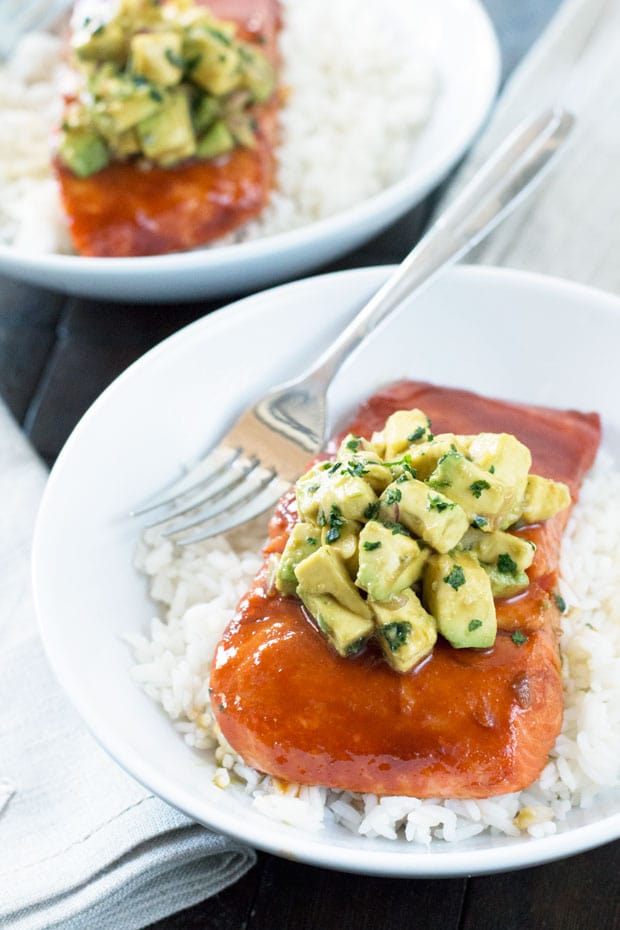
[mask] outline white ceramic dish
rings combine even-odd
[[[499,74],[499,53],[492,26],[478,0],[437,0],[428,4],[426,27],[432,39],[440,89],[430,120],[420,133],[407,176],[381,193],[341,213],[290,232],[250,242],[170,255],[138,258],[104,259],[57,255],[30,255],[0,244],[0,273],[62,292],[122,301],[180,300],[247,291],[287,279],[340,256],[375,235],[421,200],[448,172],[466,150],[485,119],[497,89]]]
[[[312,835],[268,820],[235,795],[213,787],[210,768],[187,748],[165,717],[128,676],[132,659],[120,636],[124,631],[146,630],[153,611],[143,583],[130,565],[139,528],[125,516],[133,504],[164,483],[182,460],[190,460],[219,434],[236,412],[270,385],[300,369],[386,277],[386,269],[378,267],[313,278],[247,298],[184,329],[139,360],[102,395],[72,434],[51,475],[39,516],[34,545],[34,585],[43,640],[57,676],[96,737],[122,766],[150,789],[197,820],[272,852],[326,866],[379,874],[444,876],[512,869],[568,855],[620,836],[620,792],[610,793],[589,810],[575,811],[554,837],[510,839],[481,836],[457,846],[437,844],[428,851],[400,842],[361,839],[334,827]],[[620,299],[549,278],[466,266],[448,272],[389,321],[339,375],[332,388],[334,419],[341,419],[378,385],[407,376],[473,389],[494,396],[602,412],[606,446],[620,462],[620,371],[615,363],[615,348],[620,342]]]

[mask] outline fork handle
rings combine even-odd
[[[519,126],[492,157],[484,164],[462,191],[438,218],[419,242],[384,284],[354,318],[306,374],[308,378],[327,387],[342,364],[368,335],[414,291],[425,285],[443,268],[463,257],[496,227],[541,180],[558,150],[569,134],[574,123],[574,117],[565,110],[547,109],[533,119]]]

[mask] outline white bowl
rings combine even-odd
[[[436,0],[428,6],[426,28],[434,37],[434,55],[440,90],[430,119],[419,135],[407,175],[382,192],[334,216],[285,233],[242,243],[168,255],[133,258],[94,258],[48,254],[28,254],[0,244],[0,273],[62,292],[121,301],[180,300],[247,291],[281,281],[336,258],[372,237],[423,199],[463,155],[485,119],[495,95],[499,77],[499,52],[492,26],[478,0]]]
[[[65,445],[49,480],[38,520],[34,544],[34,588],[43,639],[55,673],[98,740],[119,763],[148,788],[199,821],[275,853],[344,870],[395,875],[449,876],[512,869],[575,853],[620,836],[620,791],[610,792],[587,810],[574,810],[554,835],[540,839],[479,836],[461,845],[434,843],[429,851],[404,843],[359,838],[333,826],[313,835],[266,819],[235,794],[217,789],[211,782],[213,767],[194,756],[159,709],[130,678],[131,654],[120,638],[124,632],[146,631],[153,612],[143,581],[131,567],[138,528],[126,515],[131,507],[175,473],[179,462],[193,459],[251,399],[276,382],[299,371],[385,279],[388,269],[377,267],[312,278],[258,294],[192,324],[151,351],[113,383],[87,413]],[[453,269],[401,309],[342,370],[332,388],[333,419],[340,420],[376,387],[404,376],[469,388],[492,396],[601,412],[606,449],[620,462],[620,372],[614,355],[620,340],[620,300],[596,291],[539,276],[474,267]]]

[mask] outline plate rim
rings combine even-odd
[[[440,0],[449,8],[456,3],[468,10],[485,42],[485,57],[490,70],[485,92],[460,135],[446,142],[442,151],[442,160],[423,165],[372,196],[335,214],[290,230],[227,246],[217,245],[162,255],[105,258],[51,253],[31,253],[18,251],[11,245],[0,243],[0,272],[39,285],[50,275],[62,292],[94,297],[105,295],[109,300],[126,301],[128,293],[133,301],[148,302],[157,292],[153,279],[160,284],[172,274],[182,275],[193,272],[203,280],[205,275],[221,276],[240,263],[249,266],[270,258],[276,262],[278,258],[322,241],[327,237],[335,243],[343,232],[377,217],[383,217],[359,242],[365,242],[418,203],[434,185],[444,178],[478,137],[488,118],[500,84],[502,59],[499,42],[491,19],[481,0]],[[126,279],[129,275],[149,289],[142,299],[134,290],[114,293],[119,288],[108,283],[112,279]],[[211,291],[200,290],[205,298],[217,294],[234,295],[235,286],[222,289],[215,284]],[[196,289],[185,296],[181,288],[178,300],[196,299]],[[63,275],[71,275],[70,285],[63,281]],[[307,269],[316,267],[320,262],[303,265]],[[398,206],[404,202],[408,205],[403,209]],[[282,280],[272,276],[271,281]]]
[[[214,807],[207,818],[185,787],[169,785],[169,779],[152,770],[132,748],[108,732],[101,732],[98,719],[84,703],[83,696],[73,682],[53,637],[37,584],[40,563],[46,556],[40,549],[47,503],[54,493],[55,476],[61,473],[84,424],[97,414],[112,392],[123,390],[127,379],[139,377],[141,369],[156,362],[157,357],[192,339],[194,332],[235,325],[236,318],[248,312],[254,302],[278,291],[320,287],[333,278],[368,278],[380,283],[395,265],[376,265],[323,274],[280,285],[236,301],[187,325],[145,353],[111,383],[84,415],[71,434],[50,474],[37,515],[32,545],[32,579],[38,628],[47,658],[58,681],[96,741],[130,776],[168,803],[198,822],[261,850],[322,867],[360,873],[397,877],[452,877],[477,874],[489,874],[534,866],[579,853],[618,838],[620,834],[620,811],[606,816],[592,824],[582,825],[541,838],[526,837],[504,846],[471,849],[446,846],[431,851],[403,843],[397,850],[363,848],[364,838],[359,836],[359,848],[315,843],[316,834],[293,828],[290,844],[283,843],[281,835],[271,839],[267,818],[263,828],[243,820],[243,807],[233,818]],[[445,272],[459,279],[516,283],[540,291],[545,289],[578,296],[583,300],[594,300],[620,317],[620,297],[598,288],[543,274],[481,265],[460,265]],[[566,837],[570,834],[570,850],[566,852]]]

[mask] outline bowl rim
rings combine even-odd
[[[620,810],[589,824],[574,827],[543,838],[523,837],[503,845],[472,849],[446,846],[429,850],[403,843],[396,849],[365,849],[364,837],[356,837],[357,846],[320,843],[315,834],[293,829],[289,842],[283,840],[281,832],[271,836],[269,819],[263,827],[243,818],[243,807],[233,816],[215,807],[207,798],[200,804],[183,785],[172,784],[126,743],[99,725],[97,714],[84,704],[83,697],[53,636],[40,595],[38,579],[45,554],[40,545],[49,499],[53,496],[56,478],[80,437],[81,425],[91,420],[113,392],[124,390],[126,380],[139,376],[141,369],[188,340],[197,332],[216,328],[244,315],[256,300],[267,294],[303,288],[321,288],[333,278],[367,278],[379,284],[394,266],[383,265],[333,272],[278,286],[234,302],[186,326],[147,352],[111,383],[89,409],[67,441],[49,478],[36,521],[33,544],[32,571],[35,605],[40,635],[52,670],[96,740],[130,776],[196,821],[264,851],[319,866],[352,872],[397,877],[448,877],[491,873],[529,867],[581,852],[620,837]],[[475,265],[462,265],[445,272],[468,286],[524,287],[544,298],[545,293],[570,296],[620,317],[620,297],[593,287],[538,273]]]

